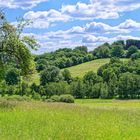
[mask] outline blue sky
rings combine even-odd
[[[140,10],[140,0],[19,0],[0,0],[0,7],[3,8],[7,16],[8,20],[12,22],[16,22],[16,17],[23,17],[34,22],[25,28],[24,34],[30,36],[34,36],[40,44],[41,46],[36,53],[42,53],[48,51],[53,51],[59,48],[69,47],[70,48],[74,48],[75,46],[86,45],[90,51],[99,45],[105,42],[109,42],[110,43],[117,40],[124,39],[124,40],[129,39],[140,39],[140,20],[139,16]]]

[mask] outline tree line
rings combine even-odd
[[[55,66],[61,69],[64,68],[70,67],[76,65],[93,60],[101,58],[110,58],[114,57],[125,58],[134,58],[132,59],[140,58],[140,51],[139,53],[140,46],[139,48],[140,41],[138,40],[130,40],[130,39],[125,41],[121,40],[111,43],[113,44],[104,43],[104,44],[99,46],[95,49],[92,51],[88,52],[88,50],[86,46],[79,46],[73,49],[68,48],[60,49],[57,50],[53,52],[41,54],[42,55],[36,55],[34,61],[35,59],[36,65],[36,70],[39,72],[45,69],[46,67],[51,66]]]
[[[21,82],[21,77],[19,73],[16,69],[12,69],[7,72],[5,78],[5,79],[1,85],[0,90],[0,94],[2,95],[6,94],[7,95],[19,95],[23,96],[24,95],[31,96],[34,98],[39,98],[48,99],[55,95],[59,96],[65,94],[69,94],[75,97],[75,98],[90,99],[100,98],[107,99],[117,98],[122,99],[139,99],[140,97],[140,68],[139,59],[137,60],[122,61],[118,58],[111,58],[109,63],[102,66],[98,69],[97,73],[90,71],[83,76],[83,78],[73,78],[70,73],[68,69],[64,69],[61,73],[59,68],[54,66],[51,66],[40,73],[40,85],[38,85],[34,83],[30,85],[25,82]]]

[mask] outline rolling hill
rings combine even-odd
[[[97,72],[98,68],[103,65],[107,63],[109,63],[110,59],[111,58],[108,58],[104,59],[98,59],[88,62],[84,63],[74,66],[67,68],[70,72],[73,78],[74,77],[78,77],[82,78],[84,74],[88,72],[88,71],[92,71]],[[120,59],[123,61],[127,61],[129,59]]]
[[[110,59],[111,58],[108,58],[104,59],[99,59],[93,60],[89,62],[84,63],[74,66],[67,68],[70,72],[72,76],[73,77],[77,77],[82,78],[86,72],[87,73],[89,71],[94,71],[96,73],[99,67],[107,63],[109,63]],[[37,84],[38,86],[40,82],[39,83],[40,79],[39,81],[39,74],[37,73],[35,73],[31,75],[30,78],[26,78],[25,81],[26,81],[31,85],[33,82]],[[121,59],[121,61],[126,61],[129,59]],[[62,71],[65,69],[60,70]]]

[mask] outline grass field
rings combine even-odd
[[[4,103],[4,102],[0,104],[0,139],[3,140],[140,140],[140,101],[130,101],[108,100],[76,100],[75,104],[48,103],[38,102],[14,102]],[[13,108],[10,107],[13,106]]]
[[[97,72],[98,68],[107,63],[109,63],[110,59],[108,58],[106,59],[99,59],[88,62],[74,66],[68,68],[68,70],[72,73],[70,74],[74,77],[81,77],[79,78],[83,77],[83,75],[89,71],[92,71]],[[120,59],[123,61],[127,61],[129,59]]]

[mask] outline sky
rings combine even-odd
[[[83,46],[81,45],[87,46],[89,50],[92,50],[98,46],[106,42],[112,43],[112,42],[117,40],[136,39],[140,39],[140,0],[0,0],[0,8],[3,9],[6,14],[8,21],[15,23],[17,18],[22,17],[27,20],[31,20],[33,22],[25,28],[23,35],[33,36],[39,43],[40,47],[35,53],[41,54],[41,53],[53,51],[60,48],[73,48],[77,46]]]

